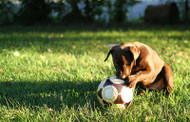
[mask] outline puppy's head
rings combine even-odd
[[[123,43],[123,44],[112,47],[112,48],[108,53],[106,58],[105,61],[107,60],[110,54],[112,54],[113,62],[114,65],[116,70],[116,76],[119,78],[124,79],[128,77],[131,73],[132,68],[136,65],[136,61],[140,54],[140,52],[139,48],[134,45],[131,43]]]

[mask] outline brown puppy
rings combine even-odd
[[[129,87],[133,88],[133,91],[135,88],[137,83],[140,83],[143,88],[147,88],[151,90],[155,89],[162,90],[162,89],[167,90],[167,92],[166,96],[168,96],[168,93],[172,91],[173,89],[173,77],[172,72],[170,68],[158,55],[155,51],[148,46],[139,42],[125,42],[125,43],[115,46],[109,51],[105,61],[107,60],[110,54],[112,54],[113,61],[116,71],[116,75],[117,77],[125,80]]]

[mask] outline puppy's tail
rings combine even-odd
[[[105,58],[104,62],[107,61],[107,60],[112,52],[112,48],[108,53],[106,59]]]

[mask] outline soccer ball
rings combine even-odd
[[[98,93],[98,95],[97,95],[100,102],[103,106],[112,105],[114,105],[121,108],[127,108],[131,103],[133,99],[133,92],[132,88],[127,87],[124,83],[125,81],[122,80],[117,78],[116,76],[112,76],[105,79],[100,83],[97,91]]]

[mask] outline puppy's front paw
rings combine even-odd
[[[133,88],[135,88],[138,81],[134,76],[129,76],[129,80],[128,87]]]
[[[135,88],[137,83],[138,82],[133,81],[131,82],[129,82],[128,87],[131,88]]]

